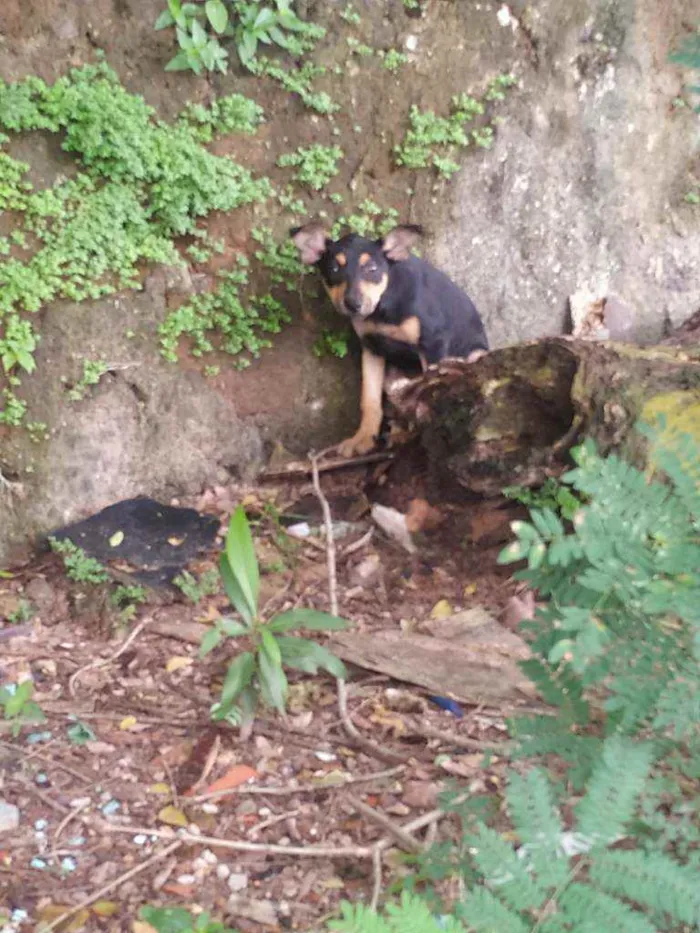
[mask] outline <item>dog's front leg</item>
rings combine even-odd
[[[341,455],[345,457],[367,453],[374,446],[381,427],[382,417],[382,394],[386,364],[384,358],[376,355],[363,347],[362,359],[361,423],[355,435],[341,443],[338,448]]]

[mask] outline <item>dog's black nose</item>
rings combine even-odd
[[[360,312],[362,305],[360,297],[347,293],[344,299],[344,302],[347,309],[352,315]]]

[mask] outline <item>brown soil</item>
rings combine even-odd
[[[370,754],[346,736],[338,715],[334,683],[326,677],[292,677],[289,720],[263,713],[250,740],[243,742],[234,728],[210,722],[209,713],[234,648],[221,647],[202,661],[189,639],[188,623],[213,621],[230,610],[222,592],[193,604],[177,594],[153,594],[126,624],[98,590],[68,583],[55,557],[45,557],[0,583],[0,614],[8,615],[26,598],[37,612],[18,638],[7,621],[3,630],[2,679],[31,675],[47,722],[26,727],[15,740],[5,726],[0,755],[5,774],[1,796],[21,809],[20,829],[0,840],[0,879],[9,909],[26,909],[32,924],[53,919],[133,868],[144,869],[72,917],[61,930],[128,931],[143,904],[198,905],[243,931],[322,929],[341,899],[368,900],[372,887],[371,861],[358,858],[286,856],[277,852],[240,852],[189,841],[151,867],[144,861],[165,850],[168,835],[176,836],[162,808],[171,805],[195,833],[227,840],[297,847],[370,845],[385,834],[353,804],[359,798],[400,825],[435,806],[436,790],[455,777],[474,793],[494,794],[504,765],[497,755],[486,763],[478,742],[502,742],[504,710],[467,708],[461,720],[433,705],[420,689],[355,669],[350,678],[350,712],[356,728],[383,748],[385,755]],[[424,622],[441,599],[456,609],[478,605],[498,614],[515,587],[495,559],[513,512],[498,513],[482,504],[439,506],[441,525],[418,536],[419,553],[410,556],[376,530],[370,542],[344,556],[372,525],[366,513],[364,469],[324,475],[323,483],[336,520],[356,520],[350,533],[337,541],[340,612],[360,631],[414,628]],[[325,546],[294,542],[268,516],[256,526],[256,544],[263,571],[261,601],[271,612],[295,605],[329,609]],[[194,505],[222,517],[222,533],[234,503],[244,498],[252,515],[267,501],[319,524],[319,507],[308,484],[291,483],[250,490],[208,490]],[[238,764],[254,768],[253,786],[282,788],[282,796],[236,792],[216,801],[192,802],[187,791],[203,792]],[[406,757],[402,770],[363,783],[330,789],[317,786],[335,776],[356,777],[391,768],[384,755]],[[406,509],[410,497],[422,490],[390,483],[380,497]],[[357,566],[377,554],[379,572],[364,584]],[[85,745],[70,738],[77,719],[93,732]],[[383,871],[383,890],[402,873],[391,858]],[[457,828],[450,817],[440,822],[436,839],[449,837]],[[453,734],[454,741],[431,738],[424,730],[431,726]],[[214,553],[191,569],[199,575],[215,565]],[[474,747],[460,747],[457,736],[475,741]],[[294,782],[313,791],[295,793]]]

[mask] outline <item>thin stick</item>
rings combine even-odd
[[[382,850],[378,844],[372,848],[373,876],[373,890],[370,905],[371,910],[376,911],[378,906],[381,893],[382,881]]]
[[[65,764],[58,759],[53,759],[49,756],[38,750],[34,750],[30,754],[25,756],[27,761],[31,758],[37,758],[63,770],[87,784],[93,784],[95,781],[95,776],[89,776]],[[20,754],[23,752],[16,745],[0,740],[0,747],[8,749]]]
[[[336,552],[330,506],[320,484],[318,456],[311,453],[310,458],[312,474],[313,489],[322,509],[326,534],[326,548],[328,572],[328,581],[330,608],[333,615],[338,615]],[[347,689],[344,679],[337,679],[338,707],[341,721],[346,732],[366,751],[382,760],[392,764],[405,763],[410,759],[406,756],[386,750],[371,740],[363,737],[351,721],[347,706]]]
[[[151,618],[146,618],[137,624],[115,653],[106,659],[99,659],[84,666],[73,673],[68,682],[68,690],[71,697],[75,697],[75,684],[77,680],[81,675],[89,670],[107,666],[115,661],[120,655],[124,653],[148,623]]]
[[[182,828],[178,833],[179,841],[239,851],[267,854],[325,858],[357,858],[368,859],[372,857],[372,848],[360,846],[330,847],[326,846],[312,846],[306,847],[256,843],[223,839],[190,832]],[[146,827],[138,827],[106,824],[100,825],[103,832],[127,833],[135,835],[140,834],[163,839],[172,839],[171,833]]]
[[[341,557],[347,557],[359,550],[371,541],[374,533],[374,528],[370,528],[361,538],[344,548],[341,554]]]
[[[320,483],[318,459],[316,455],[310,455],[312,474],[313,488],[321,506],[324,520],[326,535],[326,548],[328,571],[328,581],[329,595],[331,614],[338,616],[337,580],[336,563],[336,550],[333,531],[332,517],[328,501],[322,490]]]
[[[49,933],[60,926],[69,918],[100,899],[106,894],[119,887],[124,883],[166,857],[183,845],[183,840],[179,839],[142,863],[138,864],[79,903],[52,921],[49,925],[42,927],[40,933]]]
[[[451,811],[448,811],[437,808],[423,814],[404,824],[401,828],[404,833],[411,834],[435,824],[445,817],[451,815]],[[376,844],[383,850],[391,845],[391,840],[385,838]],[[456,804],[463,802],[468,798],[468,794],[463,794],[456,798],[454,802]]]
[[[28,779],[20,778],[20,781],[27,791],[33,794],[47,806],[54,811],[65,815],[69,813],[70,809],[65,805],[54,800],[46,793],[36,786]]]
[[[249,831],[249,836],[256,838],[261,831],[273,825],[295,816],[302,811],[300,807],[295,808],[295,809],[279,814],[274,815],[254,826]]]
[[[405,765],[398,765],[391,768],[354,777],[348,777],[333,783],[325,784],[308,784],[296,786],[277,786],[269,787],[244,785],[237,787],[203,794],[191,798],[192,802],[198,803],[234,795],[291,796],[297,794],[326,792],[343,788],[350,785],[371,782],[400,774],[405,770]]]
[[[85,809],[92,804],[93,800],[87,800],[82,802],[79,806],[71,810],[60,823],[55,832],[53,842],[53,848],[50,857],[55,855],[56,853],[59,837],[69,823],[81,813]]]
[[[409,719],[409,725],[415,734],[438,739],[446,743],[476,751],[493,751],[504,755],[508,753],[509,743],[498,743],[473,739],[454,732],[440,730],[430,725],[419,722],[414,719]]]
[[[354,808],[387,831],[399,844],[404,850],[410,853],[418,853],[423,851],[423,845],[392,820],[385,814],[375,809],[359,799],[351,796],[350,800]]]
[[[396,453],[385,451],[350,458],[330,461],[318,465],[318,472],[320,473],[393,460]],[[313,470],[303,463],[290,463],[286,469],[263,472],[259,478],[263,481],[267,481],[298,477],[307,477],[313,474]],[[336,448],[328,448],[329,451]],[[316,454],[317,459],[321,456]]]

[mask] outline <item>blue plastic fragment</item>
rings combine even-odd
[[[463,718],[463,712],[461,706],[455,701],[446,697],[436,696],[429,696],[428,699],[440,708],[448,712],[449,712],[457,718]]]
[[[114,815],[120,808],[121,804],[117,800],[111,799],[101,807],[102,813],[106,816]]]
[[[42,870],[47,868],[47,862],[41,858],[35,857],[30,861],[30,867],[37,869]]]
[[[42,742],[50,741],[53,737],[51,731],[45,731],[41,732],[35,732],[27,735],[26,740],[27,744],[33,745],[34,744],[38,744]]]
[[[68,856],[62,859],[61,863],[61,867],[64,872],[72,872],[76,870],[77,865],[76,860],[69,856]]]

